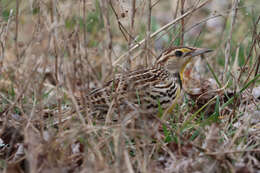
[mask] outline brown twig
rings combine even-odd
[[[136,8],[135,10],[136,6],[136,0],[131,0],[131,4],[130,19],[130,31],[128,43],[128,49],[130,49],[132,45],[134,40],[133,41],[132,37],[134,34],[134,30],[135,16]],[[127,56],[126,65],[125,63],[126,70],[130,70],[131,68],[131,52],[129,52],[129,55]]]
[[[145,48],[145,66],[148,66],[148,62],[151,62],[149,61],[148,61],[150,56],[149,53],[151,43],[150,42],[151,26],[151,12],[152,8],[151,4],[151,0],[148,0],[147,9],[147,13],[148,11],[147,15],[146,36],[144,50]]]
[[[158,0],[152,4],[151,7],[152,8],[156,6],[161,0]]]
[[[86,34],[87,30],[86,27],[87,15],[86,0],[83,0],[83,8],[82,10],[84,22],[83,23],[83,29],[84,27],[83,33],[84,43],[83,41],[84,51],[84,57],[82,57],[79,58],[80,64],[83,64],[83,62],[82,58],[84,58],[88,63],[88,53],[87,44],[88,46],[87,39],[87,32]],[[88,80],[86,81],[87,85],[87,89],[89,89],[89,86],[90,80]],[[87,78],[90,78],[89,70],[87,70]],[[81,76],[80,78],[81,82],[84,82],[83,78]],[[82,68],[80,69],[82,74],[84,73],[84,71]],[[90,67],[90,69],[93,69],[91,65],[92,64],[88,64]],[[95,73],[91,73],[95,75],[96,74],[94,70],[93,72]],[[83,93],[80,94],[83,96]],[[79,46],[78,46],[79,48],[81,47]],[[84,98],[83,101],[84,103]]]
[[[184,18],[182,18],[181,21],[181,36],[180,45],[183,45],[184,43],[184,37],[185,23]],[[181,15],[185,14],[184,13],[184,8],[185,0],[181,0]]]
[[[54,47],[55,64],[55,79],[57,84],[58,84],[58,80],[59,82],[58,77],[58,56],[57,43],[55,35],[56,33],[56,27],[53,27],[53,31],[54,35],[52,35]],[[51,23],[53,24],[57,14],[56,8],[57,4],[57,2],[58,1],[55,0],[51,1],[50,9],[51,7],[50,13]]]
[[[128,40],[127,35],[137,44],[138,44],[140,43],[136,41],[134,37],[130,34],[120,21],[118,16],[115,10],[111,1],[110,0],[110,5],[113,12],[114,13],[117,20],[118,25],[120,30],[124,37],[127,42]]]
[[[112,33],[111,29],[109,13],[109,8],[108,10],[109,5],[111,2],[111,0],[107,0],[109,1],[104,1],[104,4],[102,5],[104,10],[104,21],[107,35],[106,33],[107,40],[106,47],[106,57],[108,58],[111,68],[112,71],[112,61],[111,57],[112,53]]]
[[[113,12],[114,13],[117,20],[118,26],[126,41],[128,41],[128,39],[125,33],[126,32],[127,34],[127,31],[123,25],[120,21],[118,16],[115,10],[111,1],[109,1],[111,8]]]
[[[248,55],[245,63],[241,71],[238,79],[239,82],[242,75],[245,70],[246,66],[248,63],[250,58],[251,58],[253,50],[256,46],[257,42],[259,42],[260,37],[259,39],[260,34],[257,33],[257,29],[260,21],[260,15],[254,25],[252,38],[253,42],[253,43],[250,49],[250,53]],[[244,83],[247,83],[250,78],[251,74],[253,74],[253,71],[256,66],[256,69],[260,68],[259,67],[259,60],[258,62],[258,66],[257,63],[257,59],[254,65],[251,69],[251,70],[248,75],[247,78]]]
[[[227,151],[213,152],[206,152],[202,155],[218,155],[229,154],[236,153],[251,152],[260,152],[260,149],[246,149],[242,150],[233,150]]]
[[[260,54],[258,57],[256,70],[255,73],[255,77],[257,75],[259,70],[260,64]]]
[[[83,126],[86,127],[86,125],[84,117],[81,113],[80,108],[76,99],[72,90],[72,86],[71,81],[69,77],[69,75],[66,75],[67,79],[68,93],[76,110],[78,116]],[[91,127],[93,124],[91,120],[88,115],[86,117],[88,121],[88,123]],[[69,66],[67,65],[65,71],[67,74],[71,74],[69,72]]]

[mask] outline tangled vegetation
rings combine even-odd
[[[123,0],[37,0],[33,1],[17,0],[2,0],[0,8],[1,13],[0,50],[0,170],[5,173],[38,172],[187,172],[256,172],[260,170],[260,38],[260,8],[258,0],[131,0],[127,1]],[[171,46],[186,45],[214,49],[213,53],[193,62],[185,69],[182,98],[172,113],[156,117],[151,122],[136,106],[132,111],[120,109],[118,105],[112,107],[102,120],[94,117],[92,113],[82,110],[84,103],[79,104],[76,98],[81,97],[104,85],[118,73],[126,73],[130,70],[151,66],[163,50]]]

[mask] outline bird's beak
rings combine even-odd
[[[207,53],[214,51],[213,50],[205,48],[201,48],[197,49],[193,52],[190,54],[188,55],[191,57],[197,56],[200,55]]]

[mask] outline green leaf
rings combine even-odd
[[[2,16],[5,21],[9,21],[8,20],[10,16],[10,10],[5,10],[2,12]]]
[[[222,88],[222,86],[218,78],[213,69],[210,65],[206,59],[207,66],[212,74],[219,87]]]
[[[163,124],[163,130],[165,138],[164,141],[167,143],[172,141],[171,134],[169,130],[168,130],[166,125]]]
[[[159,99],[157,100],[158,104],[158,116],[161,118],[163,115],[163,110],[160,103]]]
[[[192,135],[189,140],[192,141],[197,138],[198,135],[199,137],[200,131],[198,130],[196,130]]]
[[[136,88],[136,93],[138,104],[139,105],[141,105],[139,94],[138,90]]]

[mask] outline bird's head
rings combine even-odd
[[[184,47],[172,47],[163,52],[156,61],[156,64],[162,66],[172,73],[179,73],[182,81],[183,77],[183,73],[186,66],[193,58],[199,55],[201,55],[205,53],[211,52],[212,50],[204,48]]]

